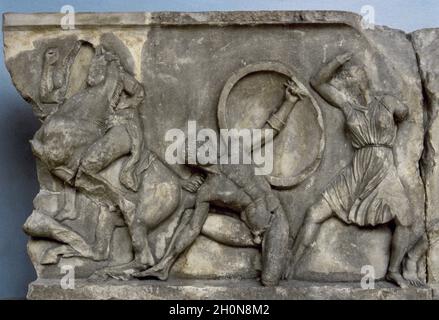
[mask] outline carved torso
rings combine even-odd
[[[374,97],[368,106],[361,106],[351,105],[349,113],[347,114],[346,125],[350,136],[352,140],[352,144],[355,149],[359,149],[366,146],[380,145],[392,148],[396,136],[397,128],[394,118],[393,113],[390,108],[384,104],[383,97]]]

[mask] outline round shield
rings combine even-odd
[[[321,161],[325,145],[324,125],[320,108],[304,84],[298,80],[297,75],[290,67],[278,62],[262,62],[255,64],[249,65],[237,71],[229,78],[224,87],[221,94],[218,107],[218,116],[220,129],[262,129],[273,113],[277,111],[285,99],[285,83],[292,79],[302,89],[306,90],[310,96],[298,101],[293,110],[288,116],[285,126],[278,135],[274,137],[273,148],[273,169],[267,178],[272,186],[280,188],[291,188],[308,178],[318,167]]]

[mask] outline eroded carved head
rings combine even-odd
[[[348,96],[356,102],[362,105],[366,104],[368,94],[371,87],[370,79],[366,70],[363,65],[350,64],[346,64],[336,75],[334,78],[334,85],[340,90],[347,96]]]

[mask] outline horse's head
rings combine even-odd
[[[97,46],[95,54],[90,65],[88,75],[87,82],[89,86],[95,86],[104,81],[106,74],[107,61],[103,52],[103,48],[101,46]]]
[[[107,68],[110,63],[113,63],[120,66],[120,62],[118,56],[111,52],[112,51],[108,51],[102,46],[100,45],[96,47],[95,54],[91,62],[89,69],[88,75],[87,82],[89,86],[95,86],[103,82],[106,78]]]

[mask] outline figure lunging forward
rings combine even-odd
[[[402,287],[407,287],[408,283],[401,274],[401,263],[408,249],[413,221],[411,207],[405,190],[397,173],[393,153],[394,143],[397,132],[397,123],[405,120],[408,114],[408,108],[393,96],[371,91],[366,71],[360,66],[345,64],[353,57],[350,52],[338,56],[319,71],[311,80],[312,87],[330,104],[340,109],[344,113],[348,133],[355,151],[352,162],[339,172],[323,193],[322,197],[308,209],[302,226],[293,246],[289,276],[291,276],[307,249],[315,240],[323,222],[332,217],[337,217],[346,223],[360,226],[375,226],[393,221],[396,226],[392,237],[390,260],[386,278]],[[330,83],[334,76],[343,81],[346,91],[338,89]]]

